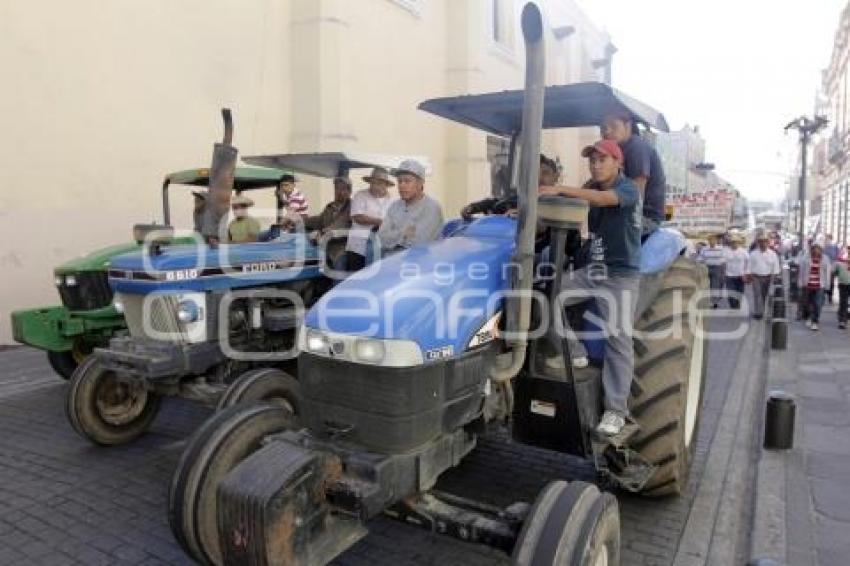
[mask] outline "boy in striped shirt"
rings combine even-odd
[[[309,212],[309,204],[304,194],[296,188],[297,178],[292,174],[286,174],[281,179],[278,192],[278,196],[282,204],[281,215],[282,221],[285,226],[291,227],[306,219]]]

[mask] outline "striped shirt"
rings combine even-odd
[[[807,282],[807,288],[812,289],[817,289],[821,287],[820,276],[820,269],[821,263],[820,259],[812,259],[808,277]]]
[[[721,246],[707,247],[703,248],[698,259],[701,262],[710,267],[716,267],[724,265],[726,262],[726,258],[725,249]]]
[[[298,214],[303,216],[308,214],[309,210],[309,204],[304,194],[296,188],[288,195],[281,193],[281,197],[284,211],[286,213]]]

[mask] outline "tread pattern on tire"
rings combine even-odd
[[[692,295],[707,288],[707,272],[704,267],[689,259],[680,257],[670,267],[662,280],[659,294],[635,325],[636,330],[658,333],[654,336],[645,334],[635,340],[635,382],[632,388],[629,403],[632,415],[642,428],[631,442],[632,447],[658,468],[642,491],[646,496],[659,496],[680,493],[684,490],[695,445],[696,428],[692,436],[690,448],[684,446],[687,388],[695,337],[689,323],[691,319],[688,310]],[[679,322],[683,323],[679,335],[665,333]],[[704,385],[704,359],[702,380]]]

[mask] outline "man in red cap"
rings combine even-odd
[[[585,266],[562,278],[562,291],[571,291],[564,295],[561,307],[580,303],[595,297],[606,336],[606,344],[602,379],[605,396],[605,412],[597,428],[598,433],[610,436],[620,432],[628,415],[627,401],[634,372],[632,325],[639,287],[640,247],[642,220],[639,187],[622,173],[623,154],[616,141],[604,139],[582,149],[582,156],[588,159],[591,178],[582,188],[562,186],[544,186],[539,189],[540,195],[557,195],[586,200],[591,207],[588,218],[590,237],[589,255]],[[565,336],[557,335],[558,325],[553,325],[549,335],[557,344],[566,337],[574,367],[587,367],[587,351],[564,321]],[[546,360],[547,367],[555,369],[565,367],[564,356],[556,355]],[[563,312],[562,307],[554,312]]]

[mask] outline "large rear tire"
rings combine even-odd
[[[618,505],[615,497],[609,493],[601,493],[594,485],[579,481],[569,483],[562,481],[552,481],[542,490],[523,525],[513,552],[513,562],[519,566],[614,566],[619,564],[620,540],[620,526]]]
[[[178,542],[189,555],[201,564],[223,565],[221,545],[218,532],[217,511],[217,489],[224,477],[241,462],[261,447],[263,438],[291,427],[292,414],[279,405],[262,402],[229,407],[215,414],[196,431],[182,455],[172,478],[169,492],[168,511],[171,529]]]
[[[683,493],[686,486],[695,449],[706,369],[704,320],[701,308],[689,310],[694,294],[708,290],[708,281],[706,269],[690,259],[679,257],[664,275],[660,287],[660,292],[635,326],[640,335],[635,341],[635,377],[629,402],[630,412],[640,426],[640,431],[630,442],[630,446],[657,468],[641,492],[649,497]]]
[[[160,397],[151,391],[120,380],[115,373],[104,368],[95,356],[89,356],[72,374],[66,396],[66,414],[71,425],[77,433],[96,444],[106,446],[119,445],[129,443],[147,431],[157,414],[160,406]]]

